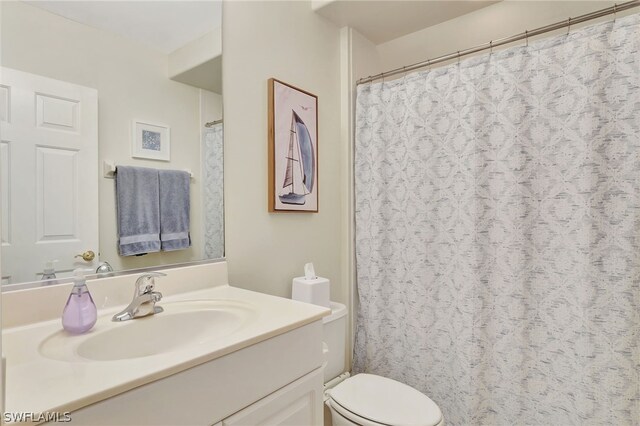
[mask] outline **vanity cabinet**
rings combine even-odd
[[[267,339],[255,344],[169,376],[143,385],[72,412],[71,417],[74,425],[137,425],[215,425],[230,426],[267,424],[272,425],[322,425],[323,408],[322,321],[318,320]]]
[[[275,426],[318,425],[323,424],[323,369],[319,368],[303,377],[255,403],[221,422],[218,426],[242,426],[265,425]]]
[[[92,331],[83,335],[71,336],[60,331],[59,310],[48,307],[64,305],[73,284],[39,288],[36,295],[25,292],[12,292],[3,297],[3,322],[13,326],[3,330],[3,350],[7,358],[7,387],[5,411],[15,413],[40,413],[69,412],[74,426],[159,425],[208,426],[221,424],[225,426],[272,424],[305,425],[323,424],[323,317],[330,312],[327,308],[228,286],[225,261],[206,264],[166,270],[163,292],[171,293],[162,300],[164,313],[126,322],[113,322],[110,318],[130,300],[131,276],[121,276],[97,279],[89,283],[95,300],[104,306]],[[25,305],[32,307],[35,302],[37,308],[29,311],[31,316],[40,315],[36,322],[25,317]]]

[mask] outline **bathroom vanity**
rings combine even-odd
[[[142,318],[121,322],[111,322],[111,316],[129,302],[137,274],[88,281],[88,286],[99,309],[99,319],[94,329],[84,335],[72,336],[62,330],[59,316],[69,290],[69,284],[6,293],[3,298],[3,347],[7,360],[7,390],[6,411],[10,413],[69,413],[74,424],[108,425],[179,424],[187,425],[298,424],[322,424],[323,357],[322,352],[322,317],[331,312],[324,308],[232,287],[227,284],[226,261],[163,270],[168,276],[156,280],[156,289],[165,295],[158,305],[164,307],[164,312]]]

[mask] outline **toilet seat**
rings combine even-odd
[[[340,415],[356,424],[365,426],[396,425],[435,426],[442,424],[442,414],[439,408],[430,398],[413,388],[397,381],[379,376],[368,374],[358,374],[339,384],[331,390],[329,403],[332,408]]]
[[[342,407],[332,399],[329,399],[328,404],[334,412],[334,417],[336,413],[341,416],[345,420],[347,420],[350,424],[354,424],[360,426],[389,426],[373,422],[371,420],[361,417],[356,414],[349,411]],[[334,418],[333,425],[336,425],[335,416]]]

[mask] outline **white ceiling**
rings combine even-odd
[[[123,36],[146,45],[167,54],[183,46],[189,42],[221,26],[221,1],[112,1],[26,1],[28,3],[77,22]]]
[[[312,7],[318,13],[341,27],[347,25],[355,29],[375,44],[380,44],[402,36],[457,17],[500,1],[475,1],[453,0],[446,1],[416,0],[411,1],[403,0],[384,0],[378,1],[356,0],[312,0]]]

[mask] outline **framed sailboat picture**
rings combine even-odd
[[[270,79],[268,83],[269,99],[269,196],[268,207],[270,212],[318,212],[318,146],[317,129],[318,125],[317,96],[275,79]]]

